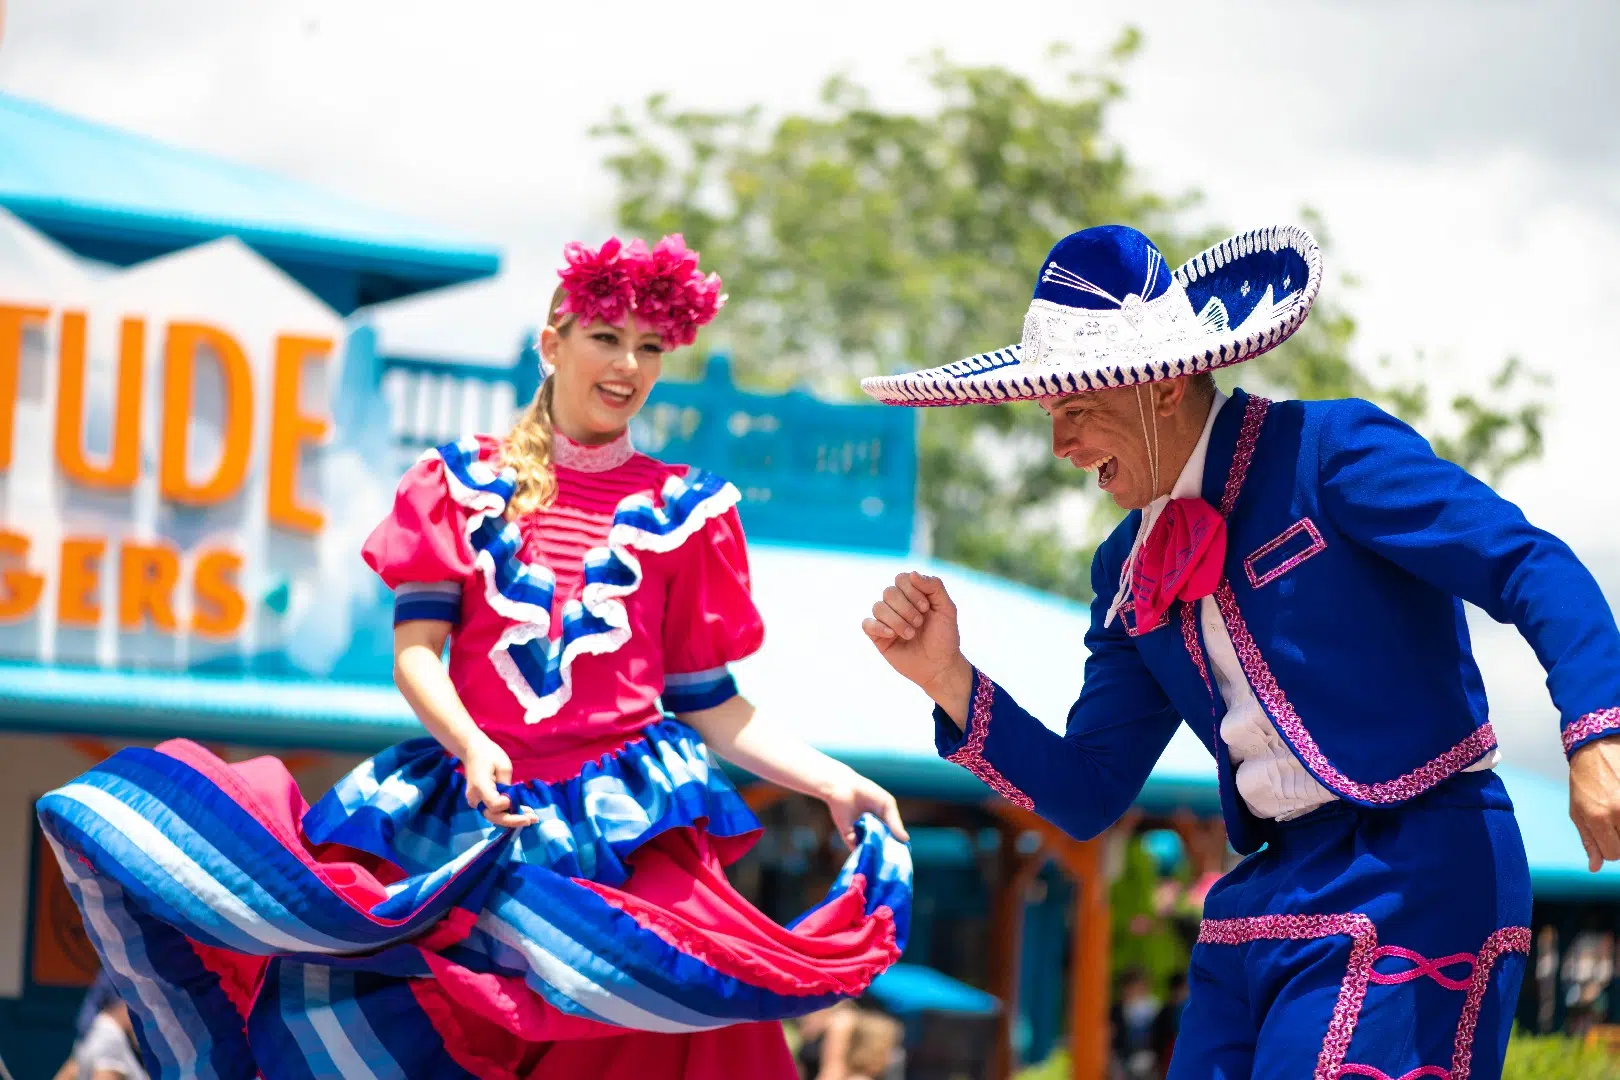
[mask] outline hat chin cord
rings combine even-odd
[[[1136,539],[1122,569],[1119,586],[1105,618],[1105,627],[1111,625],[1118,612],[1129,598],[1134,567],[1142,541],[1150,533],[1158,513],[1160,450],[1156,411],[1144,403],[1143,384],[1139,383],[1134,386],[1144,440],[1144,445],[1149,467],[1152,496],[1148,505],[1143,508],[1143,520]]]

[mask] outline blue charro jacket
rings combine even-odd
[[[1238,391],[1214,421],[1201,494],[1227,518],[1227,557],[1216,600],[1255,696],[1295,755],[1324,786],[1345,800],[1369,806],[1394,806],[1427,791],[1476,762],[1495,747],[1482,679],[1473,658],[1462,600],[1519,629],[1545,668],[1568,754],[1595,738],[1620,734],[1620,629],[1595,580],[1564,543],[1529,524],[1519,510],[1458,466],[1440,459],[1413,429],[1364,400],[1270,402]],[[1228,834],[1239,852],[1255,851],[1268,832],[1236,795],[1231,759],[1217,732],[1223,715],[1194,606],[1179,602],[1157,627],[1131,626],[1124,611],[1107,627],[1104,619],[1140,523],[1140,511],[1130,514],[1096,552],[1092,568],[1093,600],[1083,687],[1060,736],[1033,718],[985,672],[978,673],[966,732],[936,708],[936,743],[941,754],[973,770],[998,793],[1084,839],[1116,822],[1133,801],[1180,723],[1187,722],[1215,758]]]

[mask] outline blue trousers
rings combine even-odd
[[[1190,994],[1169,1074],[1170,1080],[1330,1080],[1363,1076],[1381,1080],[1499,1080],[1530,943],[1531,888],[1523,843],[1505,790],[1497,776],[1462,774],[1410,803],[1374,810],[1339,802],[1277,827],[1268,844],[1219,881],[1209,893],[1189,975]]]

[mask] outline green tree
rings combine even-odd
[[[1198,194],[1167,196],[1146,189],[1104,126],[1108,110],[1124,93],[1123,73],[1141,38],[1129,29],[1106,54],[1087,61],[1058,46],[1050,51],[1055,90],[1007,69],[955,65],[937,53],[924,65],[936,105],[922,112],[884,111],[848,77],[829,78],[814,112],[767,118],[759,107],[723,112],[683,111],[658,94],[637,110],[617,109],[594,133],[605,141],[621,227],[643,236],[678,230],[726,275],[731,305],[708,339],[734,354],[741,379],[767,388],[803,384],[825,394],[852,395],[861,376],[947,362],[1017,340],[1034,270],[1058,237],[1090,225],[1124,221],[1154,237],[1174,264],[1227,234],[1227,230],[1190,222]],[[920,498],[929,549],[940,557],[1076,598],[1089,597],[1089,549],[1114,519],[1112,504],[1081,487],[1086,475],[1049,455],[1045,414],[1030,405],[923,410],[920,431]],[[1529,376],[1511,360],[1485,396],[1463,396],[1440,424],[1422,387],[1378,386],[1348,360],[1356,322],[1328,296],[1294,339],[1244,376],[1290,396],[1367,396],[1424,425],[1440,449],[1492,479],[1540,452],[1541,405],[1505,412],[1496,406]],[[1087,499],[1096,507],[1089,536],[1062,526]]]

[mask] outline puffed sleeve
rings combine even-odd
[[[362,558],[395,593],[394,625],[410,621],[429,620],[460,623],[462,588],[474,575],[474,560],[466,530],[467,512],[450,493],[443,460],[428,456],[407,471],[397,489],[392,512],[374,528],[362,547]]]
[[[707,522],[700,532],[686,542],[669,581],[664,628],[665,675],[664,708],[677,714],[715,707],[739,693],[728,666],[756,652],[763,640],[764,623],[752,597],[746,546],[741,521],[733,508]]]

